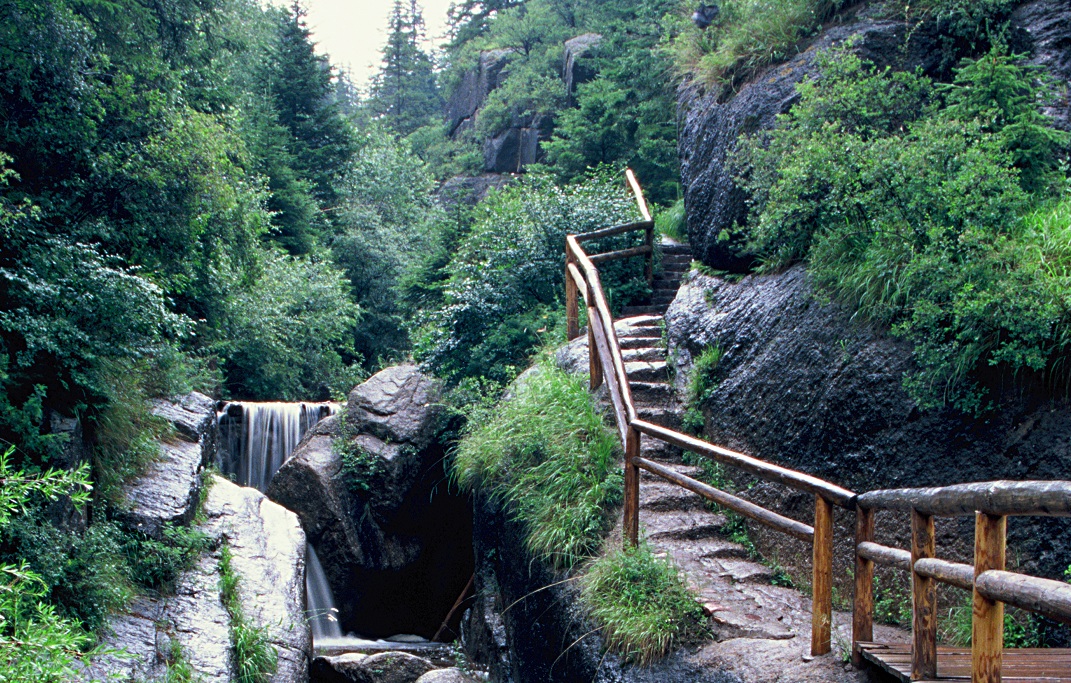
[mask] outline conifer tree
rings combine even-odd
[[[417,0],[409,0],[407,4],[400,0],[395,0],[389,22],[389,36],[383,51],[382,68],[373,81],[369,105],[374,115],[381,117],[392,130],[404,136],[434,121],[441,112],[441,100],[437,90],[432,58],[421,48],[425,37],[425,26],[421,8]]]

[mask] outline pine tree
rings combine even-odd
[[[425,38],[425,26],[421,8],[417,0],[409,0],[407,8],[401,0],[395,0],[389,21],[389,36],[383,51],[383,64],[372,85],[369,106],[375,115],[382,118],[393,131],[404,136],[432,122],[440,115],[442,102],[437,89],[432,59],[421,46]]]
[[[305,19],[307,12],[298,1],[282,16],[279,27],[279,40],[272,82],[272,92],[279,123],[289,132],[291,139],[289,146],[297,176],[311,184],[313,193],[321,210],[330,220],[338,200],[335,181],[344,170],[356,147],[351,127],[343,115],[336,93],[331,67],[326,56],[318,55]]]

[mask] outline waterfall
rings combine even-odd
[[[337,611],[333,597],[322,566],[312,546],[307,545],[307,575],[306,586],[308,607],[314,642],[322,641],[326,638],[333,638],[337,639],[342,637],[341,630],[336,618]]]
[[[267,403],[233,402],[225,405],[219,416],[221,439],[221,470],[241,485],[254,487],[265,492],[272,477],[293,451],[308,430],[323,418],[338,411],[335,403]]]
[[[291,454],[307,431],[323,418],[337,412],[337,405],[329,403],[267,403],[233,402],[225,405],[218,416],[221,435],[220,464],[222,472],[243,486],[252,486],[263,492],[267,489],[272,477]],[[337,638],[342,636],[338,622],[333,618],[337,611],[323,568],[312,546],[307,544],[306,588],[309,614],[314,640]]]

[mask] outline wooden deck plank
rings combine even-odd
[[[1003,660],[1002,683],[1071,683],[1071,649],[1051,649],[1025,648],[1004,650]],[[864,658],[905,683],[910,683],[911,659],[910,643],[859,643]],[[941,681],[971,680],[971,650],[967,648],[938,647],[937,678],[933,681],[924,681],[920,683],[937,683]]]

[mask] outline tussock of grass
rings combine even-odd
[[[238,683],[267,683],[277,671],[278,661],[278,652],[271,642],[265,627],[254,625],[244,611],[238,592],[240,577],[232,565],[232,554],[228,545],[224,543],[221,549],[219,567],[221,600],[230,618],[230,632],[234,655]]]
[[[582,598],[602,632],[608,647],[630,661],[647,664],[664,656],[676,646],[708,635],[708,627],[701,608],[686,588],[675,566],[667,560],[655,557],[645,543],[633,548],[614,551],[593,562],[582,580]]]
[[[514,388],[512,396],[492,410],[473,415],[456,452],[452,472],[456,483],[469,490],[477,486],[510,503],[514,516],[525,524],[527,532],[526,545],[531,552],[559,567],[569,567],[593,553],[610,525],[610,515],[622,499],[622,475],[617,463],[620,446],[618,438],[595,409],[583,378],[571,376],[554,366],[548,358]]]
[[[726,84],[745,79],[763,66],[790,58],[795,52],[799,41],[814,33],[833,13],[846,4],[845,0],[724,0],[720,5],[721,10],[714,24],[704,32],[691,25],[684,27],[674,44],[678,65],[709,85]]]

